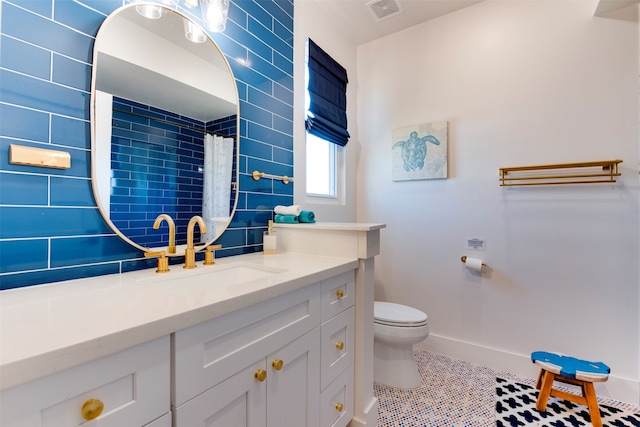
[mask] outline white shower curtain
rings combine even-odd
[[[220,222],[227,222],[230,212],[230,205],[233,153],[233,138],[226,138],[205,133],[204,138],[204,160],[203,183],[203,203],[202,214],[208,232],[201,235],[201,242],[210,242],[216,235],[216,220]]]

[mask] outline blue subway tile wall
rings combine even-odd
[[[98,29],[107,16],[129,0],[1,0],[0,48],[0,290],[153,267],[154,262],[143,257],[141,252],[124,242],[104,221],[96,204],[91,187],[90,92],[93,47]],[[293,186],[269,179],[253,180],[250,173],[256,169],[267,173],[292,176],[293,165],[293,0],[232,0],[226,32],[210,34],[225,55],[235,76],[240,100],[239,128],[235,129],[235,119],[224,123],[208,124],[238,135],[240,147],[238,168],[240,175],[237,209],[229,228],[216,242],[224,245],[216,256],[227,256],[262,251],[261,236],[276,204],[292,204]],[[70,153],[72,168],[54,169],[11,164],[8,158],[11,144],[65,151]],[[201,24],[199,11],[184,8],[180,3],[178,10]]]

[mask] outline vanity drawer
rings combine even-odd
[[[354,377],[353,364],[321,393],[320,400],[320,423],[321,427],[345,427],[351,420],[353,416],[353,387]]]
[[[175,405],[178,406],[224,380],[254,360],[257,354],[268,354],[309,331],[320,324],[320,285],[315,284],[225,315],[175,333]]]
[[[322,282],[321,298],[322,314],[322,321],[325,321],[354,305],[355,297],[355,275],[353,271],[350,271],[326,280]]]
[[[167,336],[33,381],[4,391],[0,394],[0,424],[4,427],[68,427],[84,425],[105,427],[144,426],[170,411],[170,342]],[[104,405],[101,415],[91,421],[87,421],[83,418],[82,409],[84,404],[91,399],[98,400]]]
[[[351,307],[321,325],[321,390],[334,380],[348,367],[353,364],[354,356],[354,312],[355,308]]]

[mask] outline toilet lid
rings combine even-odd
[[[426,324],[428,319],[427,315],[421,311],[411,307],[395,303],[375,301],[374,304],[374,318],[376,323],[394,326],[422,326]]]

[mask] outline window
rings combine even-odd
[[[346,86],[348,81],[345,69],[309,39],[307,44],[306,73],[305,77],[306,83],[306,167],[307,195],[337,198],[339,164],[344,163],[340,160],[349,137],[346,115]]]
[[[306,190],[307,194],[316,196],[337,197],[336,180],[336,145],[313,135],[307,132],[306,139]]]

